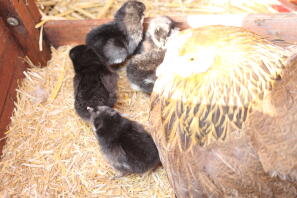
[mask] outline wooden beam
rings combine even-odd
[[[110,21],[109,19],[102,19],[98,20],[55,20],[49,21],[46,23],[44,27],[44,31],[51,45],[55,46],[53,47],[58,47],[64,45],[69,45],[80,44],[84,43],[85,37],[86,34],[93,28],[101,24],[102,24],[106,23]]]
[[[297,14],[291,13],[281,13],[277,14],[248,14],[226,15],[206,15],[190,16],[186,18],[187,24],[191,27],[198,27],[206,25],[213,25],[217,24],[224,25],[237,26],[245,28],[258,34],[272,39],[282,39],[293,43],[297,42]]]
[[[292,12],[297,11],[297,6],[295,3],[294,5],[294,1],[296,3],[297,1],[295,0],[287,1],[289,0],[278,0],[284,8],[288,10],[288,12]],[[273,5],[272,7],[274,7]]]
[[[24,76],[23,73],[27,66],[23,59],[24,53],[22,49],[14,39],[1,17],[0,18],[0,78],[0,157],[2,152],[2,148],[5,142],[5,133],[10,122],[10,118],[12,114],[14,107],[14,102],[16,99],[16,95],[17,81]]]
[[[3,109],[5,105],[6,96],[10,86],[10,83],[13,77],[15,69],[16,59],[21,59],[17,57],[19,50],[20,49],[16,49],[16,45],[11,45],[16,43],[10,38],[9,38],[8,34],[3,35],[2,33],[2,36],[0,31],[1,38],[5,39],[6,40],[5,45],[0,46],[0,51],[4,51],[1,53],[0,64],[0,116],[1,114],[1,109]],[[4,49],[5,51],[2,50]]]
[[[35,28],[35,25],[40,21],[41,17],[40,13],[35,4],[35,0],[25,0],[27,1],[19,0],[0,0],[0,15],[6,23],[11,32],[24,51],[25,55],[27,55],[35,65],[40,65],[45,66],[47,62],[50,58],[50,48],[48,43],[46,39],[44,39],[43,46],[43,51],[39,51],[39,42],[40,30]],[[7,19],[9,18],[13,18],[17,20],[18,24],[14,26],[8,24]]]
[[[297,15],[292,13],[287,14],[245,14],[223,15],[201,15],[178,17],[172,16],[171,18],[176,21],[178,26],[182,29],[193,27],[198,27],[206,25],[214,25],[218,24],[223,25],[240,26],[264,36],[267,36],[273,38],[278,38],[286,40],[290,42],[297,42]],[[85,35],[93,28],[109,21],[109,19],[100,19],[96,20],[58,20],[50,21],[45,24],[45,33],[51,44],[55,47],[63,45],[80,44],[84,43]],[[145,26],[146,27],[151,18],[146,18],[144,22]]]

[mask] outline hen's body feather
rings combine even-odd
[[[297,147],[295,143],[297,139],[297,106],[292,105],[283,111],[290,121],[264,113],[260,110],[269,100],[274,101],[281,99],[279,108],[288,102],[289,98],[275,94],[272,98],[273,92],[279,92],[280,83],[289,82],[296,85],[297,81],[292,77],[285,77],[289,71],[296,71],[296,67],[290,66],[295,53],[287,48],[279,47],[255,34],[236,27],[209,26],[184,31],[170,42],[164,61],[159,67],[157,72],[158,78],[155,85],[151,99],[151,119],[156,129],[151,133],[158,146],[162,163],[165,167],[178,197],[261,197],[297,197]],[[290,86],[290,92],[297,98],[297,88]],[[282,179],[270,177],[272,175],[280,175]],[[262,124],[269,121],[269,126]],[[205,67],[202,71],[198,68]],[[278,154],[279,150],[283,154]]]
[[[245,120],[249,109],[252,102],[263,98],[263,94],[270,90],[273,82],[281,72],[287,62],[290,52],[267,41],[252,33],[244,31],[239,32],[232,28],[228,28],[220,32],[215,31],[216,26],[203,31],[196,31],[179,51],[181,57],[193,57],[199,60],[193,60],[191,64],[196,67],[200,67],[200,59],[206,58],[205,55],[213,58],[213,62],[208,71],[201,73],[193,73],[187,77],[182,77],[177,73],[170,74],[171,66],[168,66],[166,73],[158,81],[158,85],[154,91],[158,93],[156,99],[160,99],[162,104],[163,119],[170,118],[172,114],[183,120],[176,128],[183,128],[183,133],[189,137],[190,141],[197,141],[201,145],[210,143],[211,139],[224,139],[226,136],[226,129],[229,124],[233,124],[240,128]],[[183,70],[192,69],[177,65]],[[164,121],[166,126],[172,123]],[[167,57],[174,60],[174,57]],[[204,52],[210,48],[209,52]],[[201,52],[204,56],[199,56]],[[226,35],[232,35],[231,38]],[[189,33],[185,31],[184,34]]]

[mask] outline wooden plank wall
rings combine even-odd
[[[185,16],[171,16],[172,19],[177,22],[177,26],[183,29],[192,27],[193,28],[208,25],[223,25],[240,26],[264,36],[283,39],[290,42],[297,42],[297,14],[293,13],[283,13],[281,14],[244,14],[222,15],[207,15]],[[109,21],[108,19],[96,19],[94,20],[59,20],[47,22],[45,26],[45,33],[50,42],[54,47],[58,47],[64,45],[82,44],[84,42],[86,34],[93,28]],[[146,28],[151,18],[146,18],[144,21],[144,25]]]
[[[39,22],[41,18],[41,16],[35,4],[34,0],[0,0],[0,158],[2,153],[2,148],[5,142],[5,133],[7,130],[14,107],[14,103],[16,100],[16,90],[18,83],[18,81],[24,77],[23,72],[28,66],[24,61],[24,57],[27,56],[35,65],[46,66],[47,62],[50,58],[50,48],[46,38],[44,38],[43,45],[43,51],[39,51],[39,42],[40,30],[35,29],[35,24]],[[19,22],[15,27],[8,24],[7,20],[10,16],[14,18]]]

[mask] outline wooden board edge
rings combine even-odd
[[[220,25],[239,26],[255,32],[261,35],[285,40],[291,42],[297,42],[297,14],[293,13],[280,13],[278,14],[237,14],[215,15],[201,15],[179,16],[171,16],[172,19],[177,22],[177,26],[182,29],[199,27],[207,25]],[[44,28],[46,36],[51,44],[55,47],[66,45],[83,44],[87,33],[93,28],[110,21],[110,19],[96,19],[94,20],[53,20],[46,23]],[[144,25],[146,27],[151,19],[152,18],[145,18]]]

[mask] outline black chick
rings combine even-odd
[[[100,146],[103,153],[114,168],[120,172],[120,176],[132,173],[143,173],[158,166],[160,162],[158,151],[152,138],[145,130],[143,126],[122,116],[115,110],[107,106],[99,106],[96,108],[87,107],[91,115],[91,120]]]
[[[72,61],[75,73],[73,81],[74,89],[74,95],[75,101],[74,106],[77,113],[81,118],[87,121],[90,119],[90,114],[86,107],[95,107],[99,105],[106,105],[112,107],[116,102],[116,95],[117,81],[118,77],[117,73],[110,71],[107,66],[103,64],[100,60],[99,55],[92,48],[85,45],[80,45],[75,47],[70,50],[69,55]]]
[[[95,48],[96,52],[102,55],[106,64],[109,65],[119,64],[125,61],[128,56],[132,55],[139,44],[143,37],[143,23],[145,6],[143,3],[136,1],[129,1],[124,3],[114,16],[114,20],[109,23],[100,26],[90,31],[87,35],[86,40],[86,44],[91,46]]]
[[[131,83],[132,88],[138,91],[142,91],[149,94],[152,92],[154,84],[156,80],[156,76],[155,72],[157,67],[161,64],[164,58],[165,52],[165,46],[167,39],[171,34],[173,32],[177,31],[174,23],[169,17],[165,16],[161,16],[155,18],[150,21],[145,37],[138,48],[135,56],[130,59],[127,65],[127,76]]]

